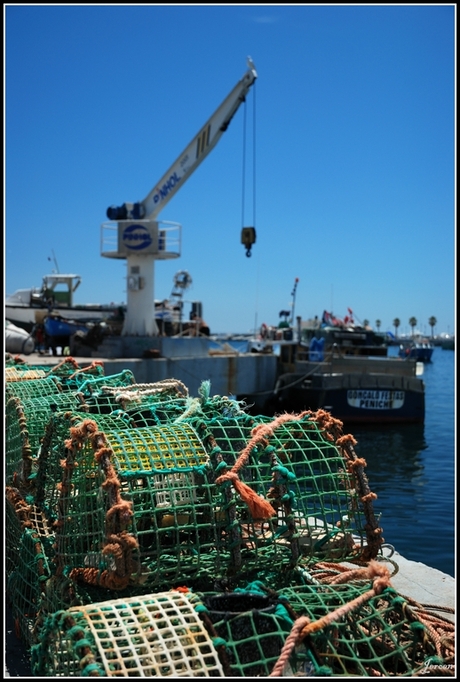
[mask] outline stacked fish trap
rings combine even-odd
[[[389,587],[384,575],[386,570],[380,563],[376,569],[371,563],[366,571],[372,582],[356,578],[348,584],[313,584],[286,588],[278,593],[256,581],[231,593],[201,593],[182,588],[135,597],[119,598],[60,610],[48,616],[42,626],[38,644],[32,647],[32,662],[37,676],[172,677],[233,677],[350,676],[354,677],[439,675],[453,673],[453,665],[445,655],[449,651],[436,636],[427,636],[434,621],[424,623],[419,611]]]
[[[352,435],[343,435],[340,423],[324,410],[270,418],[249,416],[237,401],[210,394],[210,382],[203,382],[198,398],[190,398],[186,386],[173,379],[153,384],[136,384],[131,372],[105,377],[99,364],[81,370],[69,357],[52,376],[41,368],[12,368],[7,384],[6,498],[8,595],[19,633],[31,650],[34,674],[41,676],[261,676],[272,674],[313,674],[354,675],[393,674],[414,674],[429,654],[448,657],[448,650],[438,651],[428,636],[421,637],[408,616],[387,584],[388,600],[377,591],[361,602],[376,571],[366,574],[367,582],[351,573],[352,586],[324,586],[324,567],[340,566],[342,561],[368,567],[379,554],[383,539],[373,511],[373,499],[364,470],[365,462],[355,456]],[[348,602],[360,604],[333,625],[326,622],[314,633],[297,633],[298,644],[279,658],[302,618],[314,623]],[[360,624],[352,626],[357,613]]]

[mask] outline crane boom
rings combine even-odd
[[[179,189],[212,150],[228,127],[239,106],[244,102],[247,93],[258,76],[252,60],[248,59],[248,69],[240,80],[194,138],[149,193],[142,202],[130,204],[126,203],[119,207],[112,206],[107,209],[107,217],[111,220],[139,220],[146,219],[153,220],[171,199]]]

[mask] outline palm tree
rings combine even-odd
[[[430,324],[431,330],[431,336],[433,339],[434,333],[434,328],[437,323],[437,319],[433,316],[431,316],[428,321],[429,326]]]
[[[393,325],[395,329],[395,336],[397,339],[398,334],[397,331],[401,323],[399,318],[395,318],[393,321]]]
[[[409,320],[409,325],[410,325],[412,330],[411,335],[414,336],[414,330],[417,324],[417,320],[415,317],[411,317]]]
[[[379,331],[380,329],[381,324],[381,320],[379,319],[377,319],[375,323],[376,325],[377,330]]]

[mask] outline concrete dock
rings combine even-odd
[[[133,348],[135,355],[129,356],[109,357],[95,353],[91,356],[73,356],[78,365],[83,368],[96,361],[102,362],[106,375],[118,374],[124,370],[131,370],[138,384],[153,383],[173,378],[182,382],[187,386],[190,396],[197,397],[199,389],[204,379],[211,381],[211,395],[235,396],[239,399],[249,396],[252,404],[261,409],[268,397],[273,393],[278,369],[276,355],[265,353],[239,353],[224,344],[217,348],[210,350],[207,339],[194,338],[188,339],[171,339],[164,337],[161,348]],[[53,366],[65,360],[64,356],[34,353],[20,356],[27,364]],[[179,343],[170,344],[171,340]],[[152,343],[159,339],[151,339]]]

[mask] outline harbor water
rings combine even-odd
[[[386,543],[390,544],[407,559],[421,562],[455,577],[455,437],[454,422],[455,352],[444,350],[438,346],[434,350],[431,363],[424,363],[424,376],[426,399],[425,423],[421,425],[412,425],[364,427],[352,426],[344,430],[353,434],[358,442],[355,448],[358,456],[364,457],[367,463],[366,471],[371,489],[378,497],[374,504],[376,514],[381,513],[380,523]],[[388,355],[397,355],[398,347],[390,347]]]

